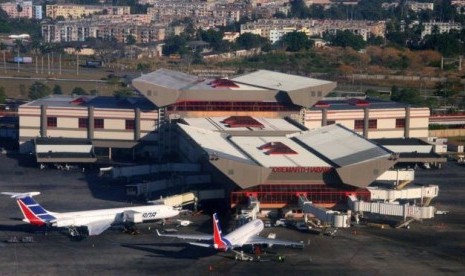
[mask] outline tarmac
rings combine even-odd
[[[123,234],[120,228],[112,228],[100,235],[74,241],[63,231],[44,231],[21,221],[22,215],[14,200],[2,195],[0,202],[0,275],[184,275],[236,275],[305,274],[326,275],[331,274],[348,275],[463,275],[465,268],[465,167],[449,162],[445,168],[436,170],[417,170],[415,183],[440,185],[439,197],[432,202],[435,207],[450,212],[422,222],[412,222],[410,229],[379,228],[360,226],[339,230],[335,237],[299,232],[295,230],[278,227],[265,228],[263,235],[275,232],[277,238],[304,242],[304,249],[272,247],[260,256],[260,261],[236,261],[232,252],[219,253],[209,249],[191,246],[178,239],[157,236],[155,229],[175,228],[181,233],[211,233],[211,218],[206,215],[184,215],[183,219],[193,220],[193,225],[186,227],[176,227],[176,219],[171,220],[163,227],[160,223],[138,224],[139,235]],[[34,166],[27,166],[14,155],[8,156],[0,155],[0,191],[24,192],[29,191],[40,191],[37,201],[50,211],[62,212],[126,206],[132,204],[126,200],[123,186],[102,182],[95,173],[78,171],[61,171],[53,169],[42,170]],[[284,257],[284,261],[278,261],[279,256]],[[229,227],[223,227],[225,233]]]

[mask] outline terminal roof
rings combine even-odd
[[[38,106],[45,105],[49,107],[62,107],[66,108],[87,107],[92,106],[98,108],[121,109],[130,109],[139,108],[143,110],[151,110],[155,109],[155,105],[144,97],[135,97],[121,98],[105,96],[78,96],[74,97],[70,96],[61,96],[54,95],[43,98],[27,103],[21,106]]]
[[[142,75],[141,77],[137,78],[137,82],[145,83],[150,84],[155,84],[161,87],[178,90],[245,90],[263,90],[262,88],[258,87],[251,86],[246,84],[224,85],[215,85],[215,79],[208,79],[202,78],[192,75],[187,74],[182,72],[165,69],[159,69],[159,70],[146,74]],[[235,82],[229,81],[233,84]]]
[[[266,70],[260,70],[239,76],[232,79],[233,81],[241,83],[273,90],[289,91],[303,89],[310,87],[318,86],[323,85],[330,84],[331,82],[323,80],[300,76],[287,74],[283,73]]]
[[[398,102],[382,100],[381,99],[365,98],[362,99],[358,98],[343,98],[339,97],[337,98],[324,98],[314,105],[310,110],[318,110],[322,108],[320,107],[324,107],[330,110],[343,110],[358,109],[362,109],[366,107],[370,109],[388,109],[393,108],[391,109],[405,108],[409,106],[408,104]],[[357,104],[357,100],[359,102],[363,102],[363,104]]]
[[[239,127],[231,127],[224,121],[231,117],[204,117],[202,118],[184,118],[183,120],[188,124],[199,128],[206,129],[213,131],[232,132],[241,132],[245,131],[252,132],[279,131],[297,132],[302,130],[301,129],[285,120],[276,118],[266,118],[250,117],[257,121],[262,127],[249,127],[245,126]],[[259,134],[255,133],[257,135]]]
[[[338,124],[334,124],[309,131],[301,135],[296,136],[295,139],[310,147],[333,162],[340,167],[389,156],[393,153],[379,146],[370,141]]]

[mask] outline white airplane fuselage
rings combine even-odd
[[[124,216],[125,212],[130,212],[141,213],[142,220],[143,222],[153,220],[163,219],[175,216],[180,212],[171,208],[173,207],[162,205],[150,205],[146,206],[139,206],[116,208],[83,211],[60,213],[49,212],[56,218],[56,221],[52,223],[52,226],[61,227],[69,227],[73,226],[75,227],[84,226],[93,221],[98,220],[112,220],[114,224],[123,223],[125,218]]]
[[[255,219],[240,227],[236,229],[230,233],[224,236],[224,239],[228,240],[234,247],[241,247],[251,236],[258,235],[264,229],[264,225],[262,221],[259,219]]]

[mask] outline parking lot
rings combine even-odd
[[[209,249],[189,246],[177,239],[156,236],[155,229],[174,228],[180,233],[211,233],[211,220],[208,215],[186,216],[193,224],[187,227],[176,227],[174,219],[165,227],[157,223],[139,225],[140,235],[123,234],[121,229],[113,228],[100,235],[77,241],[72,240],[64,233],[53,231],[45,233],[20,221],[21,213],[14,201],[5,196],[0,202],[0,275],[38,274],[43,275],[78,275],[94,273],[100,275],[125,275],[129,274],[150,275],[174,275],[235,274],[281,273],[286,275],[299,273],[310,274],[404,275],[461,274],[465,271],[465,167],[450,163],[441,170],[417,170],[416,182],[423,184],[436,184],[440,186],[440,196],[431,204],[450,212],[427,221],[412,223],[410,229],[384,229],[362,226],[339,230],[335,237],[311,234],[281,227],[266,228],[263,232],[264,237],[272,232],[278,238],[304,242],[305,249],[282,248],[278,247],[269,249],[266,255],[262,255],[259,262],[243,262],[234,260],[234,253],[218,253]],[[61,212],[125,206],[132,203],[126,201],[123,187],[100,182],[95,173],[77,171],[41,170],[36,167],[20,166],[15,156],[0,155],[0,191],[40,191],[41,195],[35,197],[44,207],[52,211]],[[279,255],[285,256],[285,261],[278,262]],[[12,242],[12,237],[16,238],[17,242]]]

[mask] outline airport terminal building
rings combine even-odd
[[[398,161],[398,156],[390,150],[370,140],[374,138],[427,138],[429,109],[373,99],[335,99],[325,98],[337,85],[333,82],[263,70],[227,79],[205,79],[180,72],[161,69],[132,80],[132,84],[143,97],[133,98],[118,98],[94,96],[65,97],[53,96],[28,103],[19,107],[20,126],[19,137],[21,153],[35,152],[38,163],[67,162],[95,163],[102,157],[110,160],[121,154],[133,160],[145,159],[154,162],[164,162],[166,156],[176,156],[185,162],[201,163],[203,171],[212,174],[212,182],[228,192],[232,206],[239,204],[252,195],[258,198],[263,206],[279,208],[296,201],[298,194],[304,194],[314,202],[329,206],[333,206],[347,197],[347,193],[357,193],[362,199],[369,196],[365,188]]]

